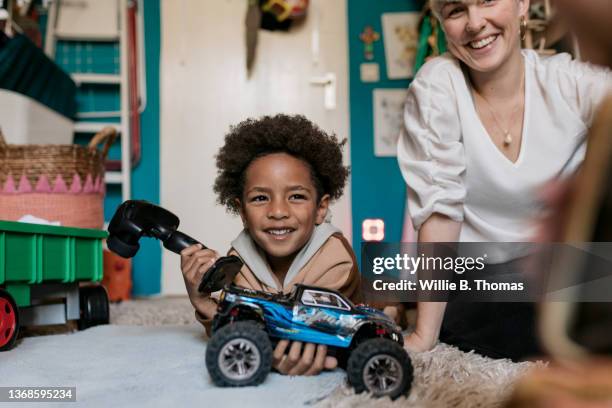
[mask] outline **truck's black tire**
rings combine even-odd
[[[254,386],[263,382],[271,370],[272,360],[272,348],[270,340],[266,332],[257,323],[248,321],[239,321],[227,325],[215,331],[207,346],[206,353],[206,364],[210,377],[217,386],[226,387]]]
[[[9,350],[13,348],[16,342],[18,335],[20,326],[19,323],[19,310],[12,296],[6,291],[0,288],[0,352]]]
[[[78,329],[83,330],[94,326],[108,324],[109,322],[109,302],[107,293],[104,287],[100,285],[95,286],[86,286],[79,288],[79,295],[80,317],[78,321]]]
[[[365,341],[357,346],[352,352],[348,360],[347,369],[348,381],[354,387],[356,394],[366,391],[377,397],[388,397],[395,399],[408,393],[413,379],[413,369],[411,361],[406,351],[396,342],[383,338],[376,338]]]

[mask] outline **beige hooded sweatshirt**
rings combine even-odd
[[[329,223],[324,223],[316,227],[308,243],[299,251],[282,282],[273,274],[262,251],[254,242],[247,231],[243,231],[233,242],[229,254],[238,256],[243,260],[244,264],[241,270],[234,279],[233,283],[239,286],[272,293],[290,293],[295,284],[304,284],[337,290],[355,303],[362,303],[361,286],[361,281],[354,253],[347,240],[336,227]],[[207,319],[196,311],[196,317],[205,327],[209,336],[212,319]]]

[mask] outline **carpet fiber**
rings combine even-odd
[[[16,348],[0,355],[0,386],[77,386],[77,405],[88,406],[229,406],[255,407],[262,406],[376,407],[491,407],[500,406],[510,393],[517,379],[536,364],[487,359],[472,353],[464,353],[441,343],[433,351],[411,355],[415,369],[415,378],[410,396],[393,402],[387,399],[374,400],[365,395],[355,395],[345,383],[345,374],[341,369],[314,377],[291,377],[271,374],[261,386],[254,388],[224,389],[213,387],[205,368],[204,355],[207,340],[200,325],[194,324],[193,309],[186,298],[160,298],[125,302],[111,307],[111,325],[93,328],[82,332],[72,332],[66,327],[59,328],[60,334],[48,335],[49,331],[29,331],[28,336],[20,340]]]

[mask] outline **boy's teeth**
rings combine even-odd
[[[269,230],[268,232],[274,235],[282,235],[291,232],[291,230],[289,229],[284,229],[280,230]]]
[[[470,47],[477,49],[483,48],[494,41],[496,37],[495,34],[484,39],[478,41],[474,41],[470,43]]]

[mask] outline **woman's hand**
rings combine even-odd
[[[431,350],[437,343],[437,338],[434,336],[425,336],[416,331],[404,337],[404,347],[407,351],[412,352],[422,352]]]
[[[198,292],[198,287],[205,273],[215,262],[220,257],[216,251],[209,249],[202,249],[201,244],[195,244],[181,251],[181,269],[189,298],[192,304],[198,312],[208,318],[212,318],[216,311],[216,303],[212,301],[208,295],[204,295]]]
[[[291,375],[317,375],[323,370],[334,370],[337,366],[337,362],[336,358],[327,355],[327,346],[310,343],[304,343],[295,341],[290,343],[288,340],[280,340],[273,353],[273,367],[282,374]]]
[[[413,352],[421,352],[431,350],[437,344],[446,306],[446,302],[417,302],[417,318],[415,330],[404,338],[404,348]]]

